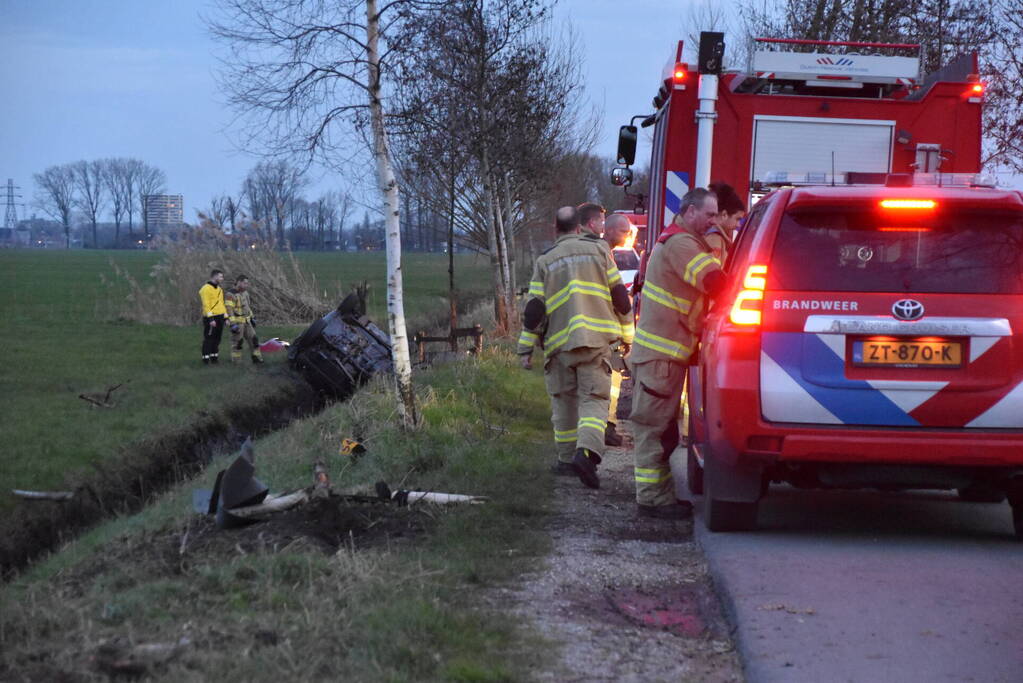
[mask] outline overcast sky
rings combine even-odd
[[[200,17],[214,9],[210,0],[5,0],[0,5],[0,181],[12,178],[29,205],[35,192],[32,175],[54,164],[113,156],[137,157],[167,172],[169,193],[185,195],[186,220],[195,220],[195,211],[208,206],[211,196],[237,191],[245,174],[259,159],[234,148],[230,131],[231,115],[216,85],[217,50]],[[617,128],[633,115],[648,111],[664,64],[672,57],[690,7],[705,0],[560,0],[555,17],[560,26],[571,22],[579,35],[587,96],[605,114],[597,152],[612,158],[616,147]],[[308,197],[346,185],[336,174],[314,173]],[[19,218],[32,213],[32,206],[19,209]],[[372,167],[363,174],[372,177]]]
[[[0,184],[12,178],[29,205],[36,190],[31,176],[54,164],[113,156],[136,157],[161,168],[168,174],[168,193],[185,195],[185,220],[195,220],[195,210],[208,206],[211,196],[237,190],[246,173],[259,159],[234,148],[229,130],[231,115],[216,87],[216,47],[199,15],[212,11],[211,0],[3,0],[0,7]],[[598,152],[612,156],[616,146],[616,129],[632,115],[648,109],[661,69],[670,57],[681,31],[684,8],[695,0],[562,0],[556,14],[559,23],[570,19],[580,33],[587,95],[604,111],[604,125]],[[309,196],[345,183],[332,175],[318,174]],[[32,206],[17,209],[21,218],[32,213]]]

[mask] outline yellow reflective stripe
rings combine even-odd
[[[572,280],[569,284],[550,298],[548,302],[547,309],[548,315],[568,301],[569,297],[573,294],[583,294],[597,296],[611,302],[609,289],[605,286],[601,284],[577,280]]]
[[[571,280],[567,285],[550,297],[547,303],[547,313],[549,315],[566,302],[572,294],[583,294],[597,296],[610,302],[611,300],[609,288],[605,285],[581,280]]]
[[[635,343],[639,345],[675,358],[683,359],[688,357],[691,353],[691,349],[679,343],[650,333],[641,328],[636,331]]]
[[[697,278],[700,272],[712,264],[716,264],[720,268],[720,262],[712,255],[708,253],[701,253],[692,259],[686,267],[684,275],[684,280],[691,285],[697,287]]]
[[[574,442],[577,440],[577,432],[576,428],[571,430],[562,430],[564,431],[554,430],[555,441],[559,443]]]
[[[523,330],[520,335],[518,342],[519,345],[524,346],[530,347],[534,346],[539,337],[537,334],[533,333]]]
[[[621,277],[617,267],[613,267],[607,270],[608,282],[609,285],[613,285],[621,282]]]
[[[692,303],[687,299],[676,296],[648,280],[644,285],[644,295],[660,304],[684,314],[689,314]]]
[[[627,343],[631,343],[635,335],[635,328],[634,324],[630,322],[631,323],[621,324],[623,341]]]
[[[541,281],[530,281],[528,293],[533,296],[544,298],[544,283]]]
[[[547,338],[546,350],[548,356],[555,349],[566,343],[571,332],[577,329],[584,328],[592,331],[617,335],[621,334],[621,324],[617,321],[595,318],[581,314],[577,314],[570,319],[566,327]]]
[[[635,481],[645,483],[661,483],[672,479],[670,468],[643,468],[635,467]]]
[[[607,421],[594,417],[584,417],[579,419],[578,425],[578,429],[588,428],[587,427],[595,429],[602,432],[607,428]]]

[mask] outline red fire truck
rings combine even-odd
[[[692,493],[703,493],[703,521],[712,532],[754,529],[759,503],[775,482],[802,488],[954,489],[964,501],[1011,505],[1016,538],[1023,540],[1023,193],[991,187],[979,174],[982,87],[972,55],[950,65],[932,77],[917,79],[917,57],[850,54],[849,49],[881,49],[872,45],[812,43],[817,52],[760,51],[750,74],[714,75],[715,51],[701,49],[701,74],[694,88],[689,70],[680,62],[668,73],[648,122],[656,126],[651,167],[649,252],[690,186],[706,186],[711,178],[729,181],[756,202],[724,264],[731,283],[709,309],[697,365],[689,368],[687,481]],[[626,163],[636,130],[626,126],[619,145]],[[618,180],[628,180],[628,169],[616,169]],[[916,47],[900,45],[883,48],[903,52]]]
[[[671,223],[683,195],[692,187],[706,187],[711,180],[725,180],[753,204],[773,186],[870,183],[880,174],[976,173],[980,170],[982,85],[979,80],[976,55],[968,55],[921,79],[918,45],[837,42],[760,38],[748,73],[712,73],[723,49],[719,34],[703,33],[700,74],[682,61],[683,42],[679,40],[674,59],[667,64],[653,104],[656,111],[641,123],[654,128],[650,168],[648,245],[652,246],[662,227]],[[628,185],[634,160],[636,127],[623,126],[619,149],[619,168],[612,173],[613,183]]]

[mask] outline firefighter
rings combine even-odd
[[[643,300],[631,360],[631,369],[635,384],[631,419],[633,423],[636,493],[639,516],[669,519],[681,519],[692,515],[692,503],[677,500],[668,457],[679,441],[677,424],[687,365],[701,333],[703,306],[725,286],[726,278],[703,235],[714,223],[718,214],[716,197],[706,189],[696,187],[685,195],[672,225],[662,232],[650,255],[643,291]]]
[[[228,291],[225,300],[229,324],[232,333],[231,348],[231,361],[236,362],[241,359],[243,344],[247,342],[250,349],[251,359],[254,364],[260,364],[264,362],[259,347],[259,343],[255,331],[255,324],[248,291],[249,281],[245,275],[240,275],[236,278],[235,287]]]
[[[558,474],[575,475],[589,488],[600,488],[596,469],[603,455],[611,376],[611,344],[632,341],[631,303],[608,248],[580,235],[579,211],[570,206],[559,209],[556,215],[556,243],[536,261],[523,316],[523,328],[518,349],[523,367],[530,370],[533,347],[539,342],[545,350],[544,372],[546,388],[551,398],[553,427],[558,460],[553,470]]]
[[[599,204],[587,202],[579,205],[577,209],[583,237],[598,240],[603,236],[604,230],[604,223],[606,212],[605,208]]]
[[[223,271],[215,269],[211,271],[209,280],[199,289],[203,327],[202,359],[204,364],[218,364],[219,350],[226,314],[223,290],[220,286],[224,278]]]
[[[735,232],[740,220],[746,215],[747,207],[731,185],[720,181],[709,184],[708,188],[716,197],[719,211],[716,222],[707,230],[704,237],[712,252],[719,261],[724,264],[729,250],[734,240]]]
[[[629,353],[629,345],[623,344],[621,348],[614,351],[612,355],[612,374],[607,429],[605,435],[605,446],[620,447],[623,443],[622,437],[618,434],[616,423],[624,366],[624,359]],[[615,248],[624,246],[632,232],[633,227],[628,217],[621,214],[613,213],[604,220],[604,232],[603,239],[613,253]]]

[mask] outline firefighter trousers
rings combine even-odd
[[[553,427],[557,454],[560,462],[570,463],[577,448],[585,448],[598,455],[603,455],[611,382],[610,348],[584,347],[560,352],[545,361],[544,370],[546,389],[551,399]]]
[[[203,317],[203,329],[202,358],[204,363],[216,362],[218,358],[221,339],[226,320],[224,315],[215,315],[213,316]]]
[[[241,359],[243,346],[246,342],[248,344],[252,358],[261,358],[261,353],[259,349],[259,343],[253,326],[249,323],[237,323],[237,333],[232,328],[231,341],[231,361],[237,361]]]
[[[653,360],[631,366],[634,381],[633,400],[631,419],[634,439],[634,464],[637,504],[658,506],[675,503],[676,495],[669,460],[671,453],[679,443],[678,420],[687,366],[681,363],[664,360]]]
[[[620,395],[622,380],[622,371],[614,368],[613,367],[611,376],[610,397],[608,415],[608,422],[613,423],[617,423],[617,411]]]

